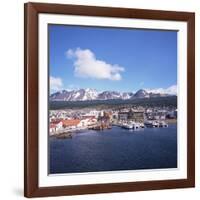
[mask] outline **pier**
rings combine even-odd
[[[116,126],[126,129],[131,129],[135,130],[141,128],[161,128],[168,127],[168,124],[164,121],[147,121],[143,123],[131,122],[126,121],[124,122],[117,122],[112,124],[115,126]]]
[[[168,123],[164,121],[160,121],[152,120],[150,121],[146,121],[143,123],[131,121],[117,121],[108,123],[102,122],[94,124],[89,126],[79,127],[67,127],[60,130],[51,135],[52,136],[58,138],[64,138],[62,139],[68,138],[72,138],[72,134],[78,132],[85,130],[89,130],[102,131],[108,129],[112,129],[112,126],[117,126],[123,129],[135,130],[139,129],[150,128],[164,128],[168,127]]]

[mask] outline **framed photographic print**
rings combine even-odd
[[[30,197],[118,192],[193,187],[195,183],[195,43],[195,13],[136,9],[36,3],[26,3],[25,8],[25,102],[25,173],[24,178],[25,196]]]

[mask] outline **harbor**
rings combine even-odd
[[[58,139],[52,136],[49,140],[50,150],[49,154],[50,162],[50,173],[68,173],[91,172],[121,170],[155,169],[166,168],[177,168],[177,133],[176,124],[169,124],[167,128],[151,128],[127,129],[116,126],[112,126],[112,129],[105,129],[100,131],[94,130],[84,130],[78,132],[78,134],[73,134],[73,139]]]
[[[49,120],[49,135],[54,137],[63,138],[72,138],[73,133],[77,133],[86,131],[90,130],[101,131],[111,129],[115,126],[119,127],[122,129],[128,129],[132,130],[154,128],[167,128],[171,122],[176,124],[177,116],[177,110],[172,110],[160,108],[154,108],[132,107],[134,108],[112,109],[106,109],[102,110],[92,109],[82,109],[82,111],[76,110],[65,110],[51,111]]]
[[[89,130],[102,131],[108,129],[112,129],[114,125],[123,129],[136,130],[140,129],[153,128],[167,128],[168,126],[168,124],[164,121],[147,121],[143,123],[137,123],[133,121],[125,121],[127,122],[122,121],[124,122],[112,123],[100,123],[86,127],[81,127],[65,128],[64,130],[62,129],[52,136],[60,139],[64,139],[68,138],[71,139],[73,135],[73,133],[77,133]]]
[[[160,128],[160,127],[164,128],[168,127],[168,124],[164,121],[147,121],[143,123],[137,123],[133,121],[131,122],[120,122],[112,125],[118,126],[125,129],[132,129],[134,130],[142,128]]]

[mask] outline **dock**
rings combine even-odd
[[[131,122],[125,121],[127,122],[116,122],[111,125],[116,126],[126,129],[132,129],[134,130],[142,128],[163,128],[168,127],[168,124],[164,121],[147,121],[143,123],[135,122]]]

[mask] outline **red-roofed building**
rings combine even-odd
[[[52,120],[51,118],[51,123],[55,123],[56,124],[60,123],[63,119],[57,118],[53,118]]]
[[[92,116],[87,115],[89,116],[84,115],[86,116],[82,116],[82,119],[95,119],[97,117],[90,115]]]
[[[56,120],[58,121],[51,122],[49,126],[49,129],[50,135],[56,134],[55,133],[63,128],[62,127],[63,124],[61,120]]]
[[[80,120],[78,119],[68,119],[66,120],[62,120],[63,126],[65,128],[69,127],[74,128],[79,126],[80,122]]]

